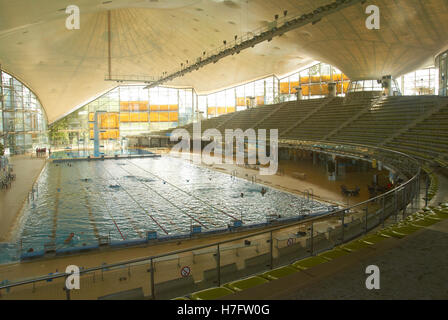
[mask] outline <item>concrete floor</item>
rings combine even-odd
[[[6,241],[11,237],[13,229],[23,205],[24,204],[33,185],[43,168],[45,163],[45,158],[32,158],[29,154],[10,157],[10,162],[13,166],[14,173],[16,174],[16,180],[12,182],[10,188],[0,190],[0,241]]]

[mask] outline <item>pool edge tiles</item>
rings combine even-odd
[[[89,161],[116,160],[125,159],[146,158],[159,158],[162,156],[158,154],[142,154],[140,155],[124,155],[95,157],[91,157],[69,158],[55,158],[51,159],[51,157],[49,160],[54,163],[60,163],[76,161]]]

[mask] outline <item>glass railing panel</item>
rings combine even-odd
[[[188,251],[176,254],[168,255],[153,259],[154,273],[153,277],[154,281],[154,297],[157,299],[170,299],[184,295],[207,287],[206,282],[213,282],[213,279],[204,279],[204,270],[208,270],[212,268],[216,268],[216,247],[210,247],[195,251]]]
[[[289,264],[299,259],[301,259],[310,255],[306,247],[307,240],[310,236],[309,227],[309,223],[304,223],[290,227],[281,229],[273,232],[273,268]]]

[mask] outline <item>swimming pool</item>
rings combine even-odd
[[[146,239],[146,232],[152,230],[161,235],[173,236],[190,232],[191,225],[199,225],[204,232],[219,229],[224,229],[235,220],[241,219],[245,225],[264,223],[268,215],[280,215],[284,218],[302,216],[307,209],[314,213],[322,213],[328,211],[327,205],[291,194],[267,187],[267,193],[263,196],[260,191],[263,186],[169,156],[159,158],[115,159],[100,161],[77,161],[61,163],[47,163],[36,184],[28,202],[25,206],[14,241],[0,245],[0,263],[19,260],[21,253],[32,251],[42,251],[45,243],[54,243],[57,249],[86,247],[97,245],[102,237],[108,237],[114,242],[142,239]]]
[[[74,150],[66,149],[68,150],[52,152],[50,158],[53,159],[60,159],[81,158],[86,158],[89,156],[93,156],[93,150]],[[146,155],[153,154],[152,152],[141,149],[125,149],[121,150],[107,150],[100,155],[110,156],[119,155]]]

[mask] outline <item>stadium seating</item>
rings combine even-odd
[[[226,129],[278,129],[280,139],[313,140],[327,140],[332,142],[353,143],[378,146],[384,144],[385,147],[412,155],[421,160],[444,166],[448,166],[448,99],[444,97],[430,96],[379,97],[375,92],[370,93],[357,94],[350,94],[345,98],[324,98],[287,102],[253,108],[224,115],[201,121],[202,131],[212,128],[216,128],[224,135]],[[182,127],[192,134],[194,125],[190,124]],[[164,130],[154,135],[165,135],[171,130]]]

